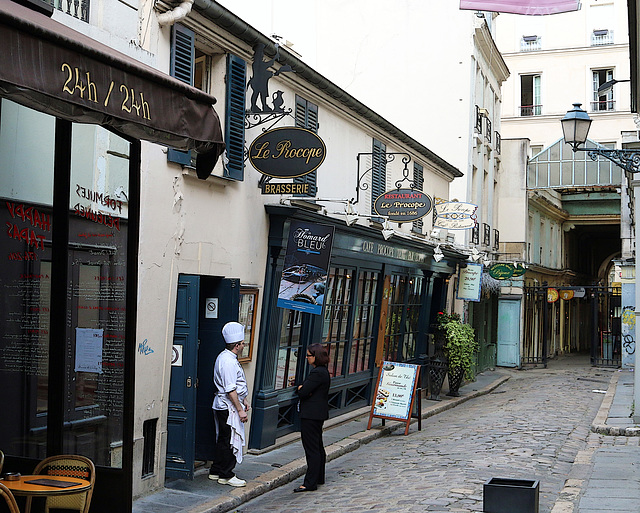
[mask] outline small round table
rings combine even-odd
[[[9,480],[3,479],[2,482],[15,496],[29,496],[34,497],[38,496],[42,497],[46,496],[67,495],[82,492],[87,490],[91,487],[91,483],[86,480],[72,477],[41,475],[21,475],[18,480]],[[75,483],[71,486],[67,486],[68,483]],[[30,483],[30,481],[40,481],[35,483]],[[56,486],[56,482],[61,484]]]

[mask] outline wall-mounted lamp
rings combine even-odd
[[[383,225],[382,234],[385,240],[388,240],[394,233],[394,231],[390,224],[388,220],[386,220]]]
[[[579,147],[586,142],[592,120],[589,117],[586,111],[582,110],[580,103],[573,103],[574,108],[567,112],[565,116],[561,121],[565,142],[571,146],[573,151],[587,151],[591,159],[595,161],[599,155],[610,160],[625,170],[631,173],[635,173],[640,172],[640,150],[624,150],[612,149]]]
[[[478,251],[476,247],[472,248],[471,255],[469,255],[469,257],[471,260],[475,262],[483,256],[483,254]]]
[[[434,251],[433,257],[436,262],[440,262],[444,257],[444,253],[443,255],[441,248],[440,250],[440,245],[437,245]]]

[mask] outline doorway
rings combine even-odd
[[[168,432],[166,463],[166,477],[193,479],[196,462],[212,460],[215,442],[215,429],[211,407],[214,393],[213,366],[218,355],[225,347],[221,331],[225,323],[238,320],[240,296],[239,280],[213,276],[179,275],[174,330],[167,428]]]

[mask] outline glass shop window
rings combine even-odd
[[[276,390],[287,388],[295,385],[297,367],[301,356],[305,357],[301,352],[301,342],[302,312],[288,309],[283,309],[281,329],[280,330],[280,341],[278,350],[275,387]]]
[[[63,432],[54,434],[62,438],[64,452],[85,455],[101,466],[121,467],[122,461],[125,325],[126,313],[129,158],[130,143],[99,126],[63,123],[59,128],[54,118],[3,99],[0,105],[0,220],[5,227],[0,248],[0,290],[2,298],[0,321],[0,387],[5,391],[0,402],[3,418],[0,427],[2,450],[8,455],[32,458],[46,457],[49,407],[61,403],[64,410]],[[55,205],[56,212],[68,212],[69,232],[68,247],[53,247],[52,228],[59,219],[54,219],[53,181],[55,160],[70,167],[70,200],[68,205]],[[67,261],[67,291],[54,299],[65,302],[66,323],[51,324],[50,311],[52,300],[52,260]],[[64,349],[64,381],[49,389],[49,348],[62,341]],[[71,131],[71,155],[54,151],[56,130]]]
[[[349,316],[353,306],[351,297],[353,269],[341,268],[331,268],[327,282],[327,292],[325,302],[323,333],[323,341],[328,349],[330,361],[328,367],[331,377],[343,375],[343,366],[349,343],[349,335],[348,326]]]
[[[52,224],[55,118],[26,108],[6,100],[0,100],[0,221],[3,227],[0,255],[0,288],[2,305],[0,321],[0,387],[3,391],[0,407],[3,413],[3,420],[0,424],[0,438],[5,454],[28,457],[42,457],[46,450],[46,414],[48,407],[48,373],[50,320],[51,232]],[[25,148],[39,149],[25,152]]]

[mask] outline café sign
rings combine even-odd
[[[471,229],[475,227],[477,220],[476,213],[478,206],[472,203],[460,202],[442,202],[435,205],[436,219],[433,227],[451,230],[458,230]]]
[[[306,129],[294,127],[281,127],[264,132],[253,141],[249,149],[249,161],[259,172],[267,176],[284,179],[304,176],[316,170],[324,161],[326,154],[326,147],[322,139],[315,133]]]
[[[384,193],[377,198],[374,203],[374,209],[377,214],[387,217],[391,221],[400,223],[415,221],[425,216],[431,211],[432,205],[432,201],[430,197],[421,191],[410,189],[395,189]]]
[[[491,266],[489,270],[489,275],[493,278],[499,280],[504,280],[508,279],[512,277],[514,273],[514,267],[510,264],[499,263]]]

